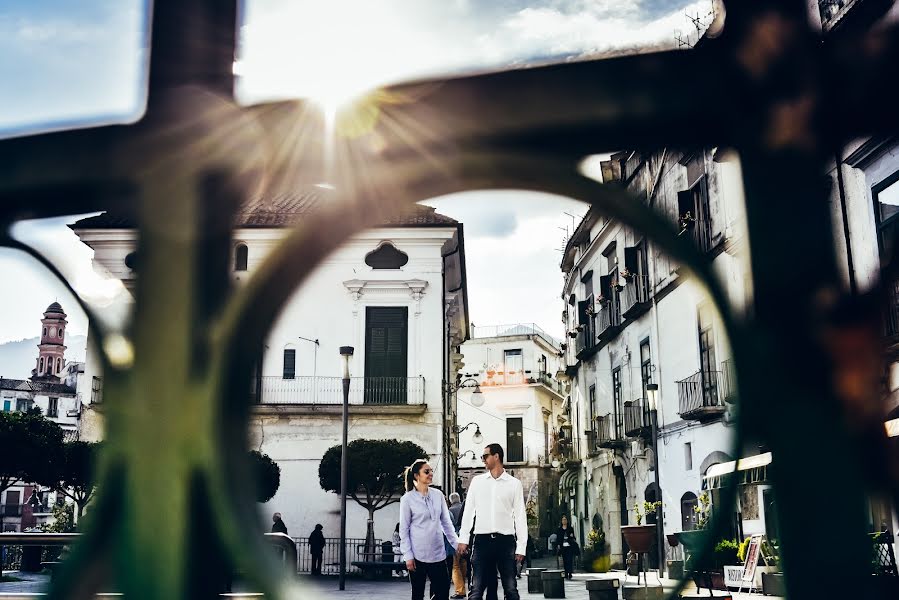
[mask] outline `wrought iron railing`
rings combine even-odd
[[[643,399],[639,399],[632,402],[625,403],[623,409],[624,432],[626,436],[633,437],[638,437],[645,434],[651,426],[651,422],[648,404]]]
[[[618,331],[622,321],[620,301],[620,292],[613,292],[610,297],[600,305],[597,322],[597,337],[609,337]]]
[[[321,570],[322,575],[337,575],[339,571],[339,560],[340,538],[325,538],[325,544],[323,551]],[[347,567],[347,573],[359,573],[362,571],[357,567],[352,565],[352,562],[362,561],[364,557],[366,539],[362,538],[347,538],[345,542]],[[297,573],[311,573],[312,567],[312,561],[311,548],[307,537],[294,538],[296,543],[297,555]],[[377,550],[381,549],[382,539],[374,539],[374,545]],[[399,561],[401,556],[397,555],[394,560]]]
[[[307,405],[341,405],[343,401],[342,377],[303,376],[290,379],[274,376],[262,376],[260,383],[260,404]],[[423,377],[351,377],[350,381],[349,404],[354,405],[368,404],[385,405],[419,405],[424,403],[425,381]]]
[[[5,517],[17,517],[22,516],[23,505],[19,504],[5,504],[0,506],[0,514]]]
[[[726,402],[733,402],[737,399],[736,370],[735,365],[732,359],[722,360],[721,367],[720,388],[719,393]]]
[[[621,309],[622,315],[627,316],[637,313],[649,302],[649,275],[633,275],[627,281],[621,293]]]
[[[616,413],[611,413],[596,418],[597,446],[603,448],[620,447],[625,445],[626,439],[623,430],[623,422],[620,414]]]
[[[723,375],[718,371],[699,371],[677,383],[679,403],[679,414],[684,418],[688,418],[705,409],[723,409],[724,405],[720,384]]]
[[[712,225],[710,219],[695,219],[691,218],[686,220],[682,217],[682,222],[680,236],[688,236],[696,246],[699,251],[704,252],[709,252],[712,248]]]
[[[589,315],[586,321],[580,325],[576,339],[576,355],[580,358],[594,349],[597,344],[596,331],[597,315]]]

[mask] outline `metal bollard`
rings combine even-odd
[[[529,593],[543,593],[543,587],[541,579],[541,573],[547,570],[546,568],[526,568],[527,580],[527,588]]]

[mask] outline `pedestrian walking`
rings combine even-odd
[[[573,528],[569,524],[568,517],[564,514],[561,518],[561,524],[559,528],[556,532],[556,540],[557,554],[562,557],[566,579],[572,579],[574,559],[578,549],[576,539]]]
[[[401,548],[409,573],[412,590],[412,600],[423,600],[426,581],[430,580],[430,599],[448,600],[450,584],[445,562],[447,557],[447,543],[452,549],[459,543],[444,495],[439,490],[429,487],[433,480],[433,468],[423,459],[417,459],[405,472],[406,493],[402,497],[400,503],[400,532]]]
[[[459,552],[455,552],[452,558],[453,562],[452,567],[452,580],[454,587],[454,592],[453,599],[462,599],[467,597],[466,586],[468,567],[468,561],[466,556]],[[449,510],[454,528],[458,536],[460,531],[463,511],[464,507],[461,501],[461,497],[458,493],[454,492],[450,494],[450,503]]]
[[[280,533],[287,534],[288,531],[284,523],[280,512],[275,512],[272,517],[273,523],[271,530],[272,533]]]
[[[482,600],[491,578],[495,581],[498,570],[506,600],[520,600],[516,582],[517,564],[525,559],[528,535],[522,483],[506,472],[503,465],[504,451],[498,443],[486,446],[482,457],[488,472],[472,479],[468,492],[461,528],[459,550],[466,553],[470,542],[472,546],[471,567],[474,573],[468,600]],[[473,525],[474,529],[473,539],[468,535]]]
[[[392,539],[393,550],[394,554],[394,561],[402,562],[401,540],[400,535],[400,523],[397,521]],[[406,578],[402,571],[392,571],[392,577],[397,578]]]
[[[323,526],[317,523],[314,530],[309,537],[309,544],[312,560],[311,575],[321,575],[322,564],[323,560],[323,554],[326,543],[323,533]]]

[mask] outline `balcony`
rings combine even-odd
[[[621,295],[621,308],[622,316],[626,318],[635,318],[644,312],[649,309],[649,277],[646,275],[633,275],[628,280]]]
[[[586,321],[582,323],[579,330],[575,341],[576,357],[582,360],[590,356],[596,349],[597,344],[596,331],[596,327],[597,319],[596,315],[590,315]]]
[[[623,428],[619,416],[611,413],[596,419],[597,444],[599,448],[616,449],[622,449],[627,445],[627,441],[625,437],[622,433]]]
[[[735,367],[732,359],[728,359],[721,363],[721,394],[725,402],[730,403],[735,403],[737,399],[736,374]]]
[[[343,401],[342,377],[305,376],[286,379],[276,376],[263,376],[258,387],[260,394],[256,404],[270,405],[341,406]],[[350,381],[349,405],[390,406],[424,405],[425,381],[423,377],[352,377]]]
[[[681,229],[678,235],[683,236],[689,236],[693,241],[699,251],[704,252],[709,252],[712,248],[712,229],[710,220],[706,219],[695,219],[688,213],[680,217],[680,225]]]
[[[720,418],[726,412],[721,385],[723,377],[720,371],[698,371],[689,377],[677,382],[679,402],[679,414],[683,419],[704,422]]]
[[[626,402],[623,409],[624,423],[624,432],[627,437],[635,438],[642,437],[648,437],[651,433],[651,418],[647,403],[643,399],[639,399],[632,402]]]
[[[4,517],[21,517],[22,513],[23,505],[17,504],[5,504],[0,506],[0,513]]]
[[[600,340],[607,341],[611,339],[620,331],[622,319],[621,317],[620,296],[619,292],[613,292],[610,298],[601,305],[598,316],[597,325],[597,335]]]

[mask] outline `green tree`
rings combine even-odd
[[[272,498],[280,487],[280,479],[281,471],[279,465],[267,455],[255,450],[251,450],[248,454],[251,465],[251,471],[254,475],[256,488],[256,498],[258,502],[265,502]]]
[[[62,457],[63,435],[61,428],[55,423],[45,418],[39,408],[35,407],[25,412],[0,412],[0,447],[5,449],[0,455],[0,493],[19,483],[43,482],[50,480]]]
[[[416,459],[428,457],[426,451],[415,443],[393,439],[383,440],[358,439],[348,443],[347,470],[347,495],[369,512],[369,524],[367,536],[373,538],[374,512],[398,501],[404,490],[404,483],[402,477],[404,469]],[[339,494],[340,480],[341,446],[336,444],[326,451],[319,466],[319,479],[322,489]]]
[[[82,517],[84,507],[91,497],[95,488],[94,479],[94,464],[99,448],[99,442],[70,441],[63,444],[61,458],[53,472],[48,473],[49,478],[39,482],[60,492],[75,502],[78,517]]]

